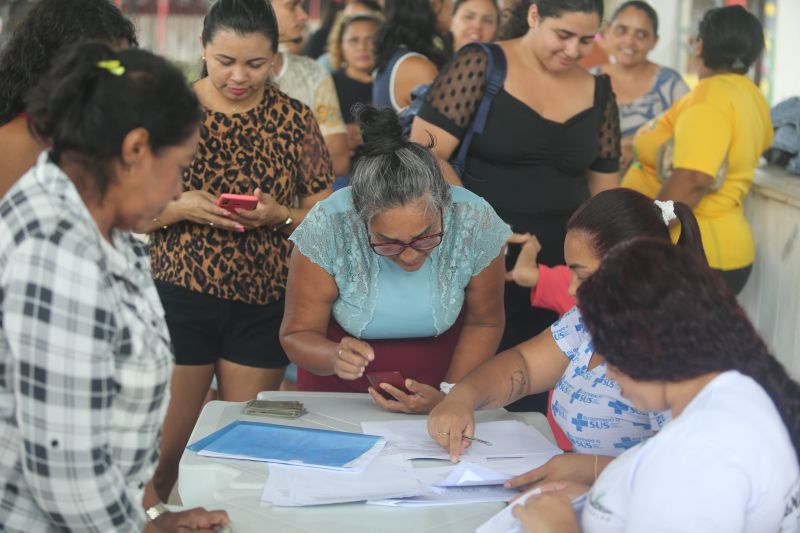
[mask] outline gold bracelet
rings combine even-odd
[[[596,483],[598,476],[598,456],[596,453],[594,456],[594,479]]]

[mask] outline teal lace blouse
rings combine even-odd
[[[369,339],[428,337],[438,335],[449,329],[458,317],[464,302],[465,290],[471,279],[485,268],[502,252],[504,243],[512,232],[483,199],[461,187],[452,187],[452,200],[444,213],[444,235],[442,243],[431,254],[423,267],[417,272],[405,272],[388,259],[375,254],[369,246],[366,228],[354,210],[350,187],[338,191],[312,209],[290,238],[302,254],[329,273],[335,280],[339,293],[332,309],[333,316],[342,327],[355,337]]]

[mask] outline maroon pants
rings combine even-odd
[[[460,315],[451,328],[436,337],[378,340],[364,340],[374,349],[375,359],[367,367],[365,373],[381,371],[399,371],[403,376],[428,385],[438,389],[446,374],[462,328],[462,318]],[[365,376],[355,380],[344,380],[335,375],[319,376],[311,373],[302,368],[298,368],[297,388],[301,391],[351,392],[365,393],[370,385]],[[332,318],[328,329],[327,338],[338,343],[344,336],[351,336]]]

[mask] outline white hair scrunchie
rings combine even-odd
[[[669,226],[670,222],[677,219],[674,208],[674,203],[672,200],[664,201],[655,200],[655,204],[660,208],[665,225]]]

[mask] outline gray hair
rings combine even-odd
[[[425,210],[442,210],[450,203],[451,197],[450,187],[444,178],[441,168],[431,150],[418,144],[410,142],[392,152],[363,155],[357,159],[351,177],[352,197],[354,206],[359,217],[368,224],[374,216],[387,209],[406,205],[422,200]]]

